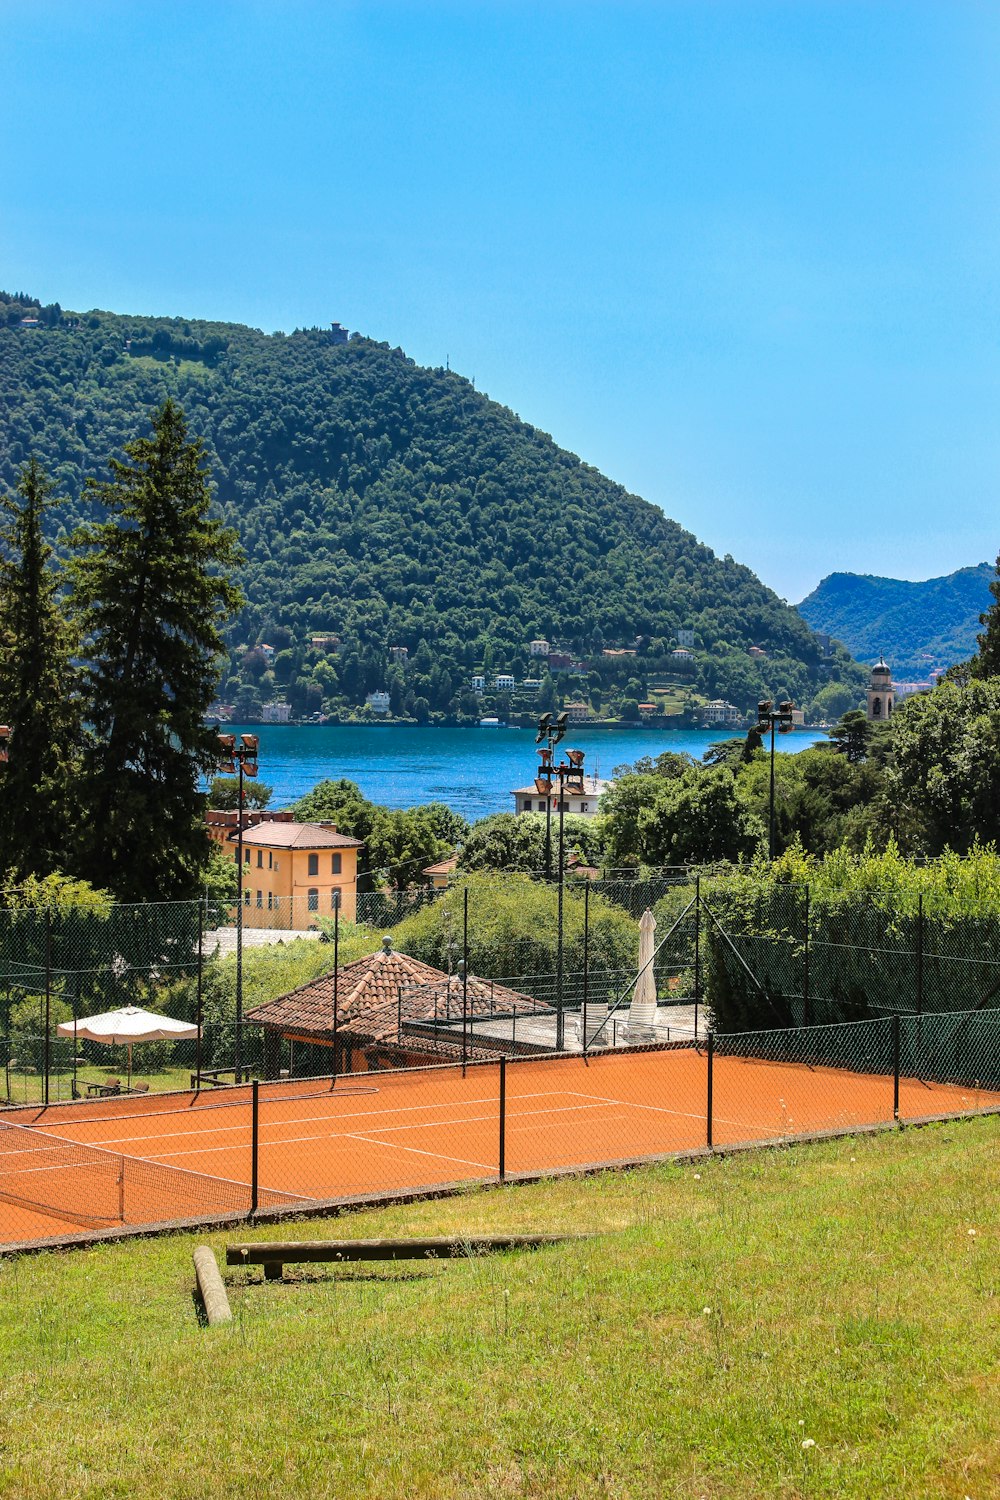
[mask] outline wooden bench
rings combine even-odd
[[[265,1280],[281,1279],[285,1263],[385,1261],[462,1258],[512,1250],[533,1249],[587,1237],[581,1234],[512,1234],[496,1236],[454,1236],[413,1239],[337,1240],[290,1242],[259,1242],[226,1246],[226,1264],[233,1266],[263,1265]]]

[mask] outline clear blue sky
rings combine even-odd
[[[337,3],[127,3],[0,0],[5,75],[0,96],[0,285],[67,306],[245,321],[270,330],[339,320],[433,365],[445,362],[611,476],[658,504],[720,552],[731,552],[793,602],[835,568],[921,578],[996,556],[1000,542],[1000,7],[996,3],[704,0],[693,3]]]

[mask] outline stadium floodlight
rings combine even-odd
[[[551,721],[551,713],[547,712],[541,716],[538,723],[535,743],[538,745],[548,738]]]
[[[557,718],[552,739],[553,746],[559,743],[564,737],[567,731],[568,723],[568,713],[564,711]]]

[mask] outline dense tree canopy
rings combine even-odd
[[[760,696],[791,697],[803,706],[835,682],[858,698],[863,679],[843,652],[827,660],[809,627],[746,568],[717,556],[655,507],[628,493],[450,371],[417,367],[402,351],[358,337],[338,345],[320,328],[270,336],[238,325],[49,310],[36,328],[17,327],[25,301],[8,300],[11,326],[0,321],[0,379],[9,398],[0,412],[0,482],[14,483],[18,466],[35,453],[72,503],[52,532],[58,547],[99,498],[82,485],[136,429],[138,416],[170,396],[181,402],[209,457],[220,513],[238,531],[248,556],[241,577],[248,603],[227,637],[232,655],[222,694],[242,713],[259,713],[263,700],[285,697],[298,715],[361,704],[372,690],[388,691],[394,711],[421,721],[438,714],[470,719],[480,708],[469,681],[476,668],[541,678],[539,704],[585,692],[598,705],[645,696],[650,680],[671,670],[697,689],[749,708]],[[527,643],[541,636],[590,666],[584,680],[540,672]],[[678,627],[695,630],[695,658],[679,667],[670,657]],[[636,653],[605,658],[605,647]]]

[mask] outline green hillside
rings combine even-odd
[[[355,335],[346,343],[319,327],[273,336],[239,325],[40,308],[21,294],[0,299],[0,482],[9,487],[27,456],[37,453],[66,499],[58,541],[86,514],[83,480],[99,473],[166,394],[173,394],[206,444],[221,511],[239,531],[248,557],[242,582],[249,602],[231,638],[233,653],[221,696],[249,712],[263,699],[288,698],[296,714],[351,711],[375,689],[388,689],[394,711],[422,718],[475,716],[488,706],[527,712],[556,699],[587,697],[597,712],[614,712],[660,683],[669,703],[670,685],[750,707],[763,694],[791,695],[799,704],[857,693],[863,677],[845,651],[826,659],[808,625],[745,567],[714,554],[656,507],[630,494],[450,371],[419,367],[399,349]],[[528,642],[540,637],[584,667],[572,675],[528,655]],[[509,696],[488,693],[492,672],[545,681]],[[680,626],[695,630],[694,660],[671,659]],[[478,701],[468,685],[477,670],[487,675],[487,698]],[[407,661],[390,660],[390,647],[406,647]]]
[[[845,644],[855,657],[868,662],[883,654],[898,677],[924,677],[933,667],[946,667],[975,653],[981,615],[993,602],[988,588],[996,573],[992,564],[980,563],[938,578],[917,582],[848,573],[830,574],[797,608],[813,629],[827,632]]]

